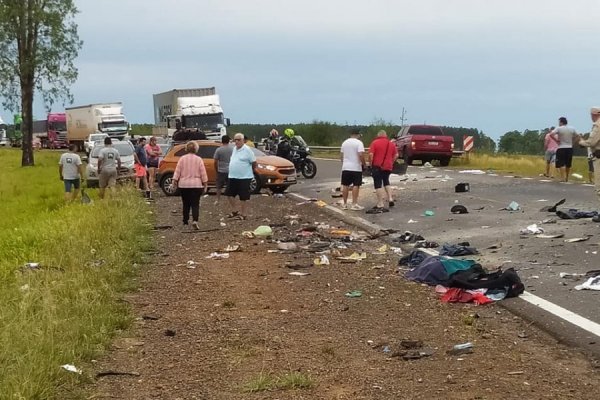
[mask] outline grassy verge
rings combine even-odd
[[[59,154],[55,152],[36,152],[36,167],[20,168],[20,151],[0,150],[3,169],[0,175],[0,206],[2,210],[0,221],[0,362],[0,398],[29,399],[53,399],[73,387],[87,376],[65,371],[60,366],[64,364],[80,365],[102,351],[116,330],[126,327],[130,320],[127,308],[119,299],[121,292],[132,288],[132,276],[136,273],[134,263],[139,262],[143,250],[149,247],[147,206],[133,193],[122,190],[110,201],[94,201],[92,205],[64,204],[62,183],[58,178],[57,165]],[[41,263],[37,270],[23,266],[28,262]]]
[[[452,158],[450,167],[457,167],[465,169],[480,169],[486,171],[504,173],[508,173],[521,176],[536,176],[545,173],[545,161],[543,156],[519,155],[499,155],[477,154],[471,154],[468,159],[465,157]],[[588,178],[588,166],[586,157],[573,157],[572,173],[581,175],[582,179],[571,177],[569,180],[585,182]],[[339,159],[339,150],[321,150],[313,152],[313,158]],[[551,167],[551,172],[557,179],[560,174]]]
[[[522,176],[537,176],[545,172],[545,161],[542,156],[516,155],[499,155],[471,154],[468,159],[465,157],[452,159],[451,166],[473,169],[480,169],[486,171],[493,171],[507,173]],[[583,157],[573,157],[572,173],[580,174],[586,182],[588,171],[587,158]],[[556,177],[560,176],[558,172],[551,168],[551,172]],[[575,182],[579,179],[573,179]]]

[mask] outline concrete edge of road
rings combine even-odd
[[[592,332],[581,327],[571,322],[559,311],[548,310],[538,305],[533,301],[527,301],[518,297],[500,301],[497,304],[517,316],[532,323],[542,330],[554,337],[558,342],[579,349],[586,357],[591,358],[593,367],[600,367],[600,337]],[[370,234],[375,234],[386,228],[380,226],[357,216],[348,215],[342,210],[330,205],[325,205],[322,209],[339,219],[348,224],[364,230]],[[303,201],[310,201],[311,199],[296,193],[287,194]],[[542,299],[537,298],[548,303],[551,307],[560,309],[562,308]],[[584,320],[586,319],[576,314],[571,314]],[[536,297],[527,292],[530,297]],[[598,325],[590,321],[593,325]]]

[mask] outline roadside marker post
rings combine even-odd
[[[465,135],[463,137],[463,149],[466,154],[467,162],[469,159],[469,154],[470,152],[473,148],[474,143],[473,136],[469,136]]]

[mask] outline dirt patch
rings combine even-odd
[[[431,288],[406,281],[397,270],[398,256],[388,249],[380,253],[383,240],[347,241],[337,234],[327,255],[331,265],[313,266],[319,245],[301,248],[315,241],[330,241],[332,228],[353,230],[313,204],[299,204],[294,200],[260,196],[252,198],[253,217],[246,221],[221,220],[227,211],[213,206],[211,197],[204,200],[201,212],[201,229],[208,232],[189,232],[182,229],[179,198],[159,198],[154,208],[160,229],[156,231],[157,252],[143,277],[141,291],[128,297],[138,318],[128,337],[116,340],[112,350],[95,365],[96,372],[109,371],[128,372],[132,375],[111,374],[97,379],[93,389],[96,398],[127,399],[519,399],[567,398],[593,399],[599,383],[598,373],[583,356],[497,306],[450,305],[441,303]],[[265,238],[246,238],[241,233],[265,224],[273,226],[273,240],[294,237],[297,229],[307,226],[313,231],[296,243],[300,250],[289,253],[267,252],[279,248],[276,242]],[[455,344],[473,342],[471,354],[451,355],[447,353]],[[242,251],[229,252],[229,258],[217,260],[206,257],[238,243]],[[362,261],[340,260],[336,256],[349,256],[354,252],[367,254]]]

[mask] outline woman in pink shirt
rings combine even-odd
[[[545,136],[544,140],[544,144],[546,167],[545,174],[542,175],[549,178],[554,176],[550,176],[550,166],[555,163],[556,155],[556,151],[558,147],[558,143],[553,136],[554,127],[552,127]]]
[[[179,159],[174,173],[173,182],[174,188],[179,188],[181,195],[183,210],[183,223],[186,227],[188,224],[190,208],[192,212],[192,227],[197,230],[199,229],[198,221],[199,217],[199,207],[200,199],[204,189],[207,185],[208,178],[204,163],[201,157],[196,155],[197,149],[196,143],[191,141],[186,144],[186,154]]]

